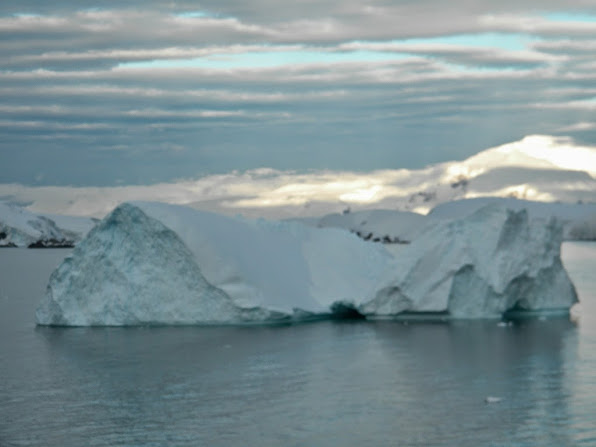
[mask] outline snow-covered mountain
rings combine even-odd
[[[296,174],[272,171],[263,176],[256,172],[243,174],[242,178],[232,177],[227,178],[236,196],[222,196],[214,201],[197,200],[190,203],[193,207],[224,213],[241,213],[251,217],[264,216],[272,218],[295,218],[314,217],[346,210],[357,211],[384,209],[415,212],[425,214],[438,205],[457,200],[485,197],[498,197],[550,203],[596,203],[596,147],[587,147],[576,144],[569,138],[533,135],[518,141],[485,150],[462,161],[452,161],[436,164],[418,170],[393,169],[364,173],[353,172]],[[208,189],[210,194],[218,189]],[[247,190],[246,196],[240,193]]]
[[[0,247],[25,247],[36,248],[59,247],[71,247],[86,235],[89,230],[97,223],[96,219],[81,217],[35,214],[19,205],[12,203],[0,202]]]
[[[344,230],[307,226],[297,222],[277,222],[228,217],[179,206],[156,203],[137,202],[120,205],[89,233],[51,276],[46,294],[36,313],[37,323],[45,325],[115,325],[229,323],[300,320],[323,316],[354,315],[369,317],[392,317],[408,314],[438,314],[446,318],[499,318],[507,311],[567,311],[578,299],[560,259],[562,227],[556,220],[531,217],[527,211],[510,211],[496,205],[488,205],[460,219],[434,219],[422,223],[420,235],[407,244],[384,245],[367,242]]]
[[[149,200],[188,205],[197,209],[231,215],[241,214],[253,218],[263,217],[273,219],[316,217],[345,210],[358,211],[377,209],[412,211],[425,214],[438,205],[449,201],[482,197],[513,197],[531,201],[577,203],[596,203],[596,146],[584,146],[567,138],[542,135],[532,135],[515,142],[488,149],[462,161],[451,161],[433,165],[420,169],[402,169],[398,166],[387,166],[387,169],[370,172],[347,172],[325,171],[303,172],[281,171],[263,168],[248,171],[204,176],[198,179],[151,185],[135,185],[112,187],[31,187],[20,185],[0,184],[0,196],[31,204],[28,208],[34,212],[103,217],[120,203],[137,200]]]
[[[526,137],[522,140],[485,150],[465,160],[442,163],[417,171],[409,171],[409,175],[388,185],[396,189],[395,195],[389,200],[382,200],[383,208],[393,200],[393,208],[396,209],[426,213],[437,205],[457,200],[482,197],[516,198],[529,201],[579,203],[596,203],[596,148],[579,146],[566,138],[535,135]],[[397,191],[408,191],[408,194],[399,195]]]

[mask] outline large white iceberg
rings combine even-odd
[[[314,228],[295,222],[276,222],[227,217],[174,205],[137,202],[120,205],[93,230],[51,276],[46,293],[36,313],[37,324],[46,325],[109,325],[229,323],[295,320],[348,313],[371,317],[389,317],[409,313],[438,313],[459,318],[497,317],[513,308],[528,310],[568,309],[578,299],[560,260],[561,227],[555,221],[529,220],[526,211],[513,212],[497,207],[483,208],[465,219],[431,222],[411,244],[394,246],[390,251],[380,244],[369,243],[344,230]]]

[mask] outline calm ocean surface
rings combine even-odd
[[[0,446],[487,446],[596,446],[596,243],[564,243],[564,261],[583,301],[571,322],[569,318],[527,320],[503,327],[492,321],[469,321],[445,323],[401,322],[321,322],[287,326],[250,327],[59,328],[35,328],[34,313],[51,272],[69,250],[0,249]],[[488,396],[501,398],[499,402],[485,403]]]

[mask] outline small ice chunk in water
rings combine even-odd
[[[502,399],[501,397],[491,396],[487,396],[485,399],[485,403],[490,404],[494,403],[498,403],[502,401]]]

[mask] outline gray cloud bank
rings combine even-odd
[[[533,134],[570,135],[587,144],[596,143],[596,68],[593,57],[596,46],[596,5],[589,1],[556,2],[552,1],[479,1],[436,2],[336,1],[279,3],[261,0],[248,2],[177,2],[163,7],[161,2],[3,2],[0,11],[0,182],[36,185],[94,185],[147,184],[264,167],[302,171],[326,169],[360,171],[422,167],[431,163],[464,158],[482,149]],[[552,13],[575,13],[557,18]],[[180,63],[195,58],[195,64]]]

